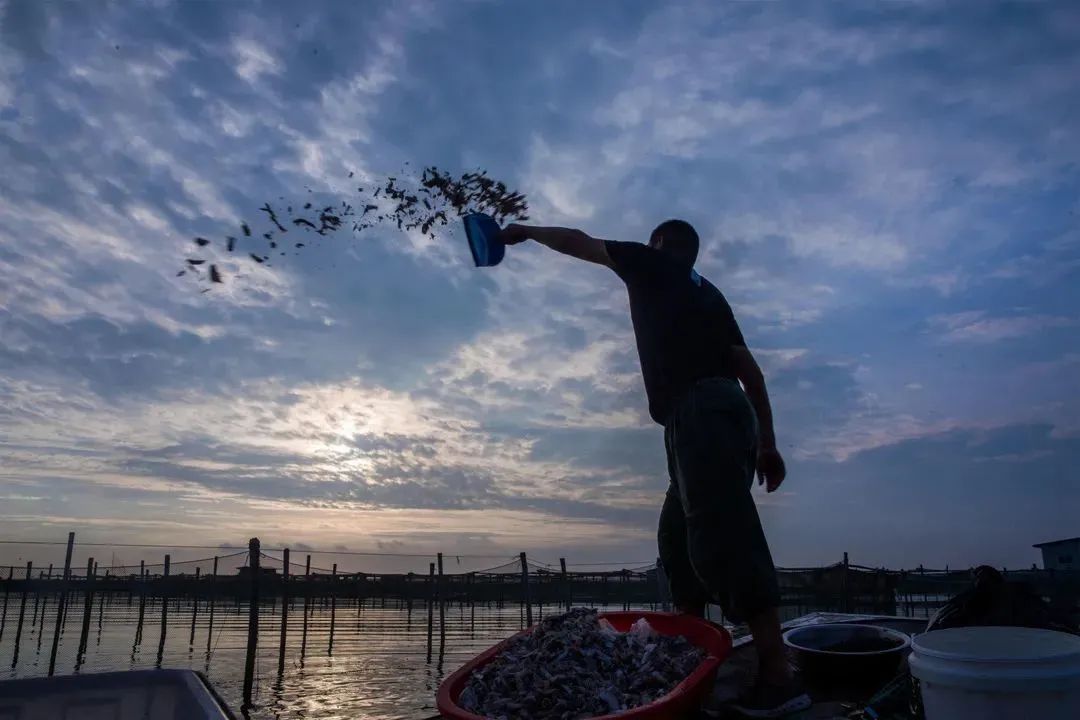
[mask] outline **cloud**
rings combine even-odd
[[[950,342],[988,343],[1030,335],[1051,329],[1072,327],[1079,323],[1076,319],[1064,316],[1042,315],[1022,315],[1002,317],[988,317],[984,311],[968,311],[952,314],[932,317],[929,321],[931,327],[943,332],[943,338]]]
[[[255,40],[248,38],[238,38],[233,44],[232,51],[236,61],[236,73],[245,80],[252,83],[257,82],[262,74],[280,74],[281,70],[280,63],[268,52],[267,48]]]
[[[555,151],[539,137],[533,140],[530,156],[530,166],[524,178],[527,187],[533,187],[540,203],[535,209],[557,221],[580,223],[589,219],[595,213],[595,207],[588,200],[587,187],[597,181],[590,160],[570,151]]]
[[[325,239],[319,247],[254,268],[220,244],[246,220],[256,229],[241,251],[261,249],[262,203],[339,202],[380,177],[428,163],[463,170],[481,167],[527,192],[537,223],[578,225],[600,237],[642,241],[659,220],[684,216],[702,233],[699,269],[723,289],[767,375],[792,482],[781,496],[759,497],[777,558],[786,564],[826,562],[846,550],[867,564],[1021,558],[1032,535],[1062,525],[1052,480],[1019,496],[1017,478],[1066,476],[1078,431],[1075,323],[1080,142],[1075,132],[1078,15],[1069,3],[1044,3],[1016,15],[998,7],[717,5],[692,3],[636,8],[576,7],[571,25],[550,8],[425,3],[307,8],[182,3],[84,8],[8,0],[0,9],[0,351],[0,515],[13,534],[54,536],[75,525],[112,540],[182,541],[195,533],[221,543],[255,535],[311,546],[570,554],[582,560],[654,555],[656,513],[667,482],[660,429],[648,419],[625,290],[613,274],[530,245],[515,247],[497,269],[474,269],[459,234],[429,238],[383,230]],[[229,280],[209,294],[176,275],[198,234],[213,241],[205,252]],[[952,514],[963,538],[944,552]],[[1009,532],[992,538],[979,530],[1009,521]]]

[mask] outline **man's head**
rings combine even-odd
[[[692,267],[696,259],[699,248],[699,238],[697,233],[691,225],[683,220],[671,219],[660,224],[652,231],[649,241],[649,246],[663,251]]]

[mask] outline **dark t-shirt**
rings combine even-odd
[[[677,399],[697,381],[709,377],[725,377],[736,379],[730,347],[746,344],[727,300],[717,288],[665,253],[641,243],[606,241],[606,248],[615,270],[627,287],[637,347],[652,418],[663,426]]]

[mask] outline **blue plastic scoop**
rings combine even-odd
[[[499,239],[501,229],[498,223],[489,215],[482,213],[474,213],[463,216],[463,222],[465,231],[474,262],[477,267],[491,267],[499,264],[505,255],[505,246]]]

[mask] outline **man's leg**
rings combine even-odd
[[[774,685],[785,685],[793,680],[793,671],[787,659],[777,607],[773,607],[762,611],[747,619],[747,623],[753,636],[759,663],[758,675],[761,682]]]
[[[689,555],[693,567],[708,593],[719,600],[727,615],[735,621],[746,621],[753,635],[759,659],[761,681],[774,684],[786,684],[792,677],[783,643],[778,611],[779,599],[774,567],[749,488],[745,487],[725,492],[719,488],[725,481],[711,483],[717,501],[713,509],[693,510],[687,516]],[[706,500],[699,500],[698,506],[711,504]],[[692,492],[690,503],[695,502]]]
[[[677,612],[703,617],[707,599],[689,559],[686,526],[680,501],[676,492],[669,489],[661,512],[658,535],[659,555],[667,576],[673,604]]]
[[[704,618],[707,596],[690,561],[687,539],[687,529],[679,492],[675,484],[674,467],[669,433],[664,433],[671,482],[661,511],[658,532],[658,546],[660,559],[667,577],[674,607],[679,612]]]
[[[688,532],[688,550],[692,566],[709,596],[717,598],[730,617],[748,621],[760,659],[760,674],[754,704],[765,706],[764,714],[753,716],[772,717],[806,706],[810,702],[800,690],[792,686],[792,674],[786,659],[778,618],[779,592],[775,570],[751,492],[756,456],[757,423],[748,401],[736,385],[710,384],[696,388],[680,406],[671,425],[674,468]]]

